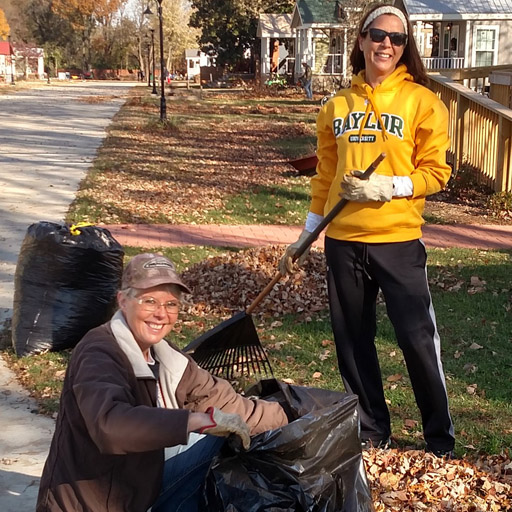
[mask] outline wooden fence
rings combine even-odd
[[[438,95],[448,108],[450,114],[449,121],[449,133],[451,140],[451,146],[448,153],[448,160],[453,165],[454,171],[460,169],[463,164],[475,169],[480,182],[488,186],[497,192],[505,191],[512,192],[512,110],[478,93],[474,92],[442,75],[430,74],[430,88]]]

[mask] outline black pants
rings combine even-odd
[[[332,327],[337,350],[339,368],[347,392],[358,395],[361,424],[361,438],[376,442],[388,438],[391,432],[389,411],[385,401],[379,362],[375,345],[376,323],[376,299],[380,287],[385,298],[388,316],[394,328],[399,347],[403,352],[416,400],[422,416],[424,436],[428,450],[451,450],[454,446],[453,426],[449,412],[445,382],[440,355],[440,343],[426,275],[426,253],[423,243],[419,240],[398,243],[370,244],[340,241],[325,237],[325,248],[328,270],[328,287]]]

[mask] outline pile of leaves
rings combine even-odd
[[[278,264],[285,247],[271,245],[247,250],[232,254],[226,254],[208,258],[186,270],[182,275],[185,281],[193,291],[194,303],[189,305],[187,313],[195,316],[214,315],[218,317],[231,316],[234,312],[246,309],[277,273]],[[259,316],[279,316],[287,314],[297,314],[307,321],[312,313],[327,309],[327,287],[325,278],[326,270],[324,253],[313,248],[306,264],[294,274],[283,278],[260,303],[256,312]]]
[[[455,511],[459,512],[502,511],[512,510],[512,464],[508,453],[495,456],[484,456],[472,462],[465,460],[445,460],[419,450],[373,450],[364,452],[364,459],[375,506],[376,512],[393,511]]]

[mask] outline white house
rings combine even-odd
[[[10,83],[15,72],[14,67],[14,51],[10,42],[6,41],[0,41],[0,79],[1,81]]]
[[[407,12],[412,23],[417,43],[427,69],[463,68],[483,66],[492,66],[512,63],[512,46],[510,40],[512,32],[512,0],[481,0],[477,2],[464,0],[397,0],[394,4]]]
[[[261,79],[263,83],[273,73],[280,75],[293,75],[294,71],[295,55],[295,30],[291,28],[292,14],[260,14],[257,30],[257,35],[261,40]]]
[[[469,2],[465,0],[395,0],[393,4],[404,10],[410,18],[420,53],[426,68],[430,70],[451,69],[512,64],[512,0],[481,0]],[[353,0],[296,0],[290,25],[295,41],[288,44],[295,47],[295,74],[301,74],[301,63],[306,60],[313,68],[314,82],[328,79],[347,82],[351,75],[349,56],[363,9]],[[286,18],[279,18],[275,15],[264,15],[269,18],[260,17],[258,34],[262,39],[262,75],[270,64],[269,56],[270,48],[268,42],[270,38],[289,34],[285,25]]]
[[[206,66],[212,65],[210,61],[211,59],[203,52],[198,49],[185,49],[185,56],[187,71],[187,80],[193,80],[196,76],[200,75],[200,68]]]
[[[354,27],[351,20],[353,9],[350,1],[342,2],[338,0],[297,0],[293,12],[291,25],[296,31],[296,54],[295,69],[297,73],[301,73],[301,63],[305,61],[312,67],[314,75],[335,75],[344,79],[348,77],[348,50],[350,30]]]

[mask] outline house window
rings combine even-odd
[[[475,66],[491,66],[497,64],[498,38],[498,26],[486,26],[482,25],[480,26],[475,26],[474,33],[474,53],[473,60]]]

